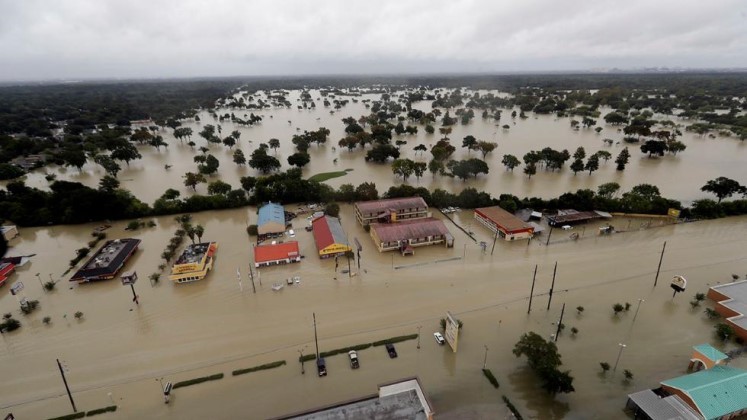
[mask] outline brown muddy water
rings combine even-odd
[[[318,260],[311,234],[299,228],[305,221],[294,221],[305,259],[301,264],[263,269],[254,294],[247,273],[252,247],[244,227],[256,221],[255,208],[196,214],[193,218],[207,229],[203,239],[220,242],[214,271],[203,281],[194,284],[148,283],[147,276],[157,270],[161,253],[177,226],[171,217],[157,218],[157,227],[125,232],[126,221],[113,223],[108,238],[137,237],[144,242],[126,268],[137,270],[141,278],[135,287],[141,299],[137,307],[119,280],[69,287],[64,271],[75,251],[90,240],[91,225],[22,229],[9,255],[37,254],[11,278],[25,283],[24,296],[40,301],[41,308],[31,315],[22,316],[7,284],[0,292],[0,313],[13,312],[24,327],[0,338],[0,413],[13,412],[17,418],[47,418],[71,412],[55,360],[63,360],[78,409],[89,410],[117,403],[119,409],[110,418],[267,418],[376,392],[376,384],[419,375],[440,419],[503,418],[507,412],[499,397],[507,395],[526,418],[621,419],[626,394],[685,373],[692,345],[713,341],[713,322],[705,319],[702,308],[692,309],[687,301],[710,285],[731,281],[732,272],[745,276],[746,217],[679,225],[663,225],[645,220],[614,220],[613,225],[628,232],[598,237],[595,224],[575,228],[582,239],[569,241],[569,232],[555,231],[549,247],[543,241],[498,243],[492,256],[447,221],[457,243],[453,250],[438,246],[418,249],[412,258],[378,253],[348,206],[342,206],[342,222],[351,240],[357,237],[363,246],[361,269],[354,278],[334,271],[334,262]],[[467,133],[500,145],[488,158],[491,175],[465,182],[426,175],[418,185],[457,191],[468,185],[494,194],[553,197],[567,191],[617,181],[626,190],[644,181],[658,185],[663,195],[687,201],[707,196],[698,189],[708,180],[722,175],[740,180],[743,143],[729,138],[710,139],[684,133],[685,153],[648,160],[633,146],[629,167],[621,174],[610,161],[592,175],[543,172],[527,181],[520,171],[506,173],[499,161],[505,152],[521,156],[531,149],[585,147],[588,154],[604,149],[616,156],[622,145],[603,146],[602,138],[620,140],[623,135],[607,125],[599,136],[591,130],[571,131],[568,119],[540,116],[514,122],[505,110],[500,123],[512,125],[507,131],[477,117],[469,126],[454,125],[455,159],[468,156],[460,141]],[[328,181],[332,186],[375,180],[380,193],[398,182],[387,165],[365,164],[362,151],[333,150],[343,131],[341,118],[369,113],[359,102],[332,114],[320,106],[315,111],[284,109],[261,111],[265,118],[261,125],[245,129],[223,122],[223,137],[236,128],[243,133],[239,145],[248,156],[257,145],[274,137],[282,140],[277,155],[286,168],[293,133],[324,126],[333,131],[326,145],[309,149],[312,159],[304,175],[353,168],[348,175]],[[161,131],[171,147],[160,152],[141,146],[143,157],[118,174],[123,186],[150,203],[170,187],[191,194],[182,184],[182,174],[195,170],[194,151]],[[510,352],[520,335],[532,330],[549,338],[564,302],[566,330],[557,341],[566,369],[572,370],[576,392],[549,400],[524,362]],[[400,357],[391,360],[380,347],[360,351],[361,370],[351,371],[343,355],[328,358],[329,377],[318,379],[310,362],[302,376],[297,355],[314,352],[312,313],[316,313],[321,351],[422,331],[420,350],[415,340],[396,345]],[[45,173],[95,186],[104,172],[90,162],[80,171],[62,168],[40,169],[28,176],[27,184],[46,188]],[[436,344],[431,335],[448,309],[464,322],[458,354]],[[218,177],[238,188],[240,176],[257,175],[253,169],[236,167],[227,148],[213,145],[211,152],[222,162]],[[225,379],[175,390],[171,405],[163,404],[158,379],[174,382],[222,372]],[[454,218],[484,242],[493,239],[465,210]],[[425,161],[411,149],[418,143],[433,144],[438,137],[422,130],[402,148],[404,156]],[[287,366],[232,378],[230,371],[285,359]],[[688,277],[688,290],[673,299],[668,281],[676,273]],[[616,374],[600,375],[599,362],[615,363],[620,343],[626,343]],[[502,385],[496,391],[481,374],[487,345],[487,363]],[[300,285],[273,292],[272,284],[296,275],[302,278]],[[532,313],[526,314],[534,264],[539,266]],[[663,241],[668,243],[658,287],[652,285]],[[550,310],[546,309],[554,262],[558,262],[556,290]],[[630,312],[614,317],[610,307],[616,302],[633,304]],[[43,292],[39,279],[61,281],[53,292]],[[636,377],[629,385],[622,381],[622,369],[630,369]],[[235,274],[239,267],[244,280],[241,293]],[[202,124],[217,123],[202,112]],[[746,359],[736,359],[732,365],[747,367]],[[77,310],[85,314],[82,320],[72,318]],[[192,139],[200,146],[205,142],[195,134]],[[44,316],[52,317],[51,325],[41,323]],[[578,305],[586,307],[582,315],[575,314]],[[634,319],[639,299],[645,299]],[[428,111],[429,103],[415,106]],[[201,125],[190,123],[196,134]],[[569,328],[580,329],[573,338]]]
[[[500,121],[480,119],[480,112],[469,125],[454,125],[450,137],[457,150],[451,158],[463,159],[480,153],[468,151],[461,147],[463,136],[472,135],[481,140],[497,142],[499,147],[486,158],[491,174],[464,182],[427,173],[422,179],[410,178],[408,184],[459,191],[467,185],[497,196],[502,193],[549,198],[581,188],[594,188],[603,183],[617,181],[625,192],[639,183],[652,183],[659,187],[663,195],[686,202],[710,196],[699,189],[709,180],[723,175],[744,182],[741,157],[747,149],[747,142],[721,137],[713,139],[684,132],[684,126],[693,123],[672,116],[656,115],[656,119],[670,119],[679,124],[687,150],[677,155],[651,159],[640,152],[638,145],[628,145],[632,156],[626,170],[622,172],[615,170],[614,159],[625,145],[618,127],[606,125],[601,117],[598,122],[604,129],[599,135],[591,129],[572,130],[569,123],[571,119],[528,113],[528,119],[512,118],[510,110],[504,110]],[[389,165],[369,164],[364,162],[365,150],[357,149],[352,152],[337,147],[337,143],[344,135],[343,117],[369,115],[362,101],[350,104],[332,113],[323,107],[317,91],[310,91],[317,104],[316,110],[296,110],[299,91],[292,91],[288,98],[295,105],[290,109],[253,110],[264,117],[262,124],[252,127],[243,127],[227,122],[220,123],[205,112],[200,113],[201,123],[183,122],[195,132],[192,138],[198,148],[207,142],[197,135],[204,124],[222,125],[222,138],[237,129],[242,133],[238,146],[248,158],[252,151],[273,137],[279,139],[281,145],[276,154],[284,169],[289,167],[286,157],[295,152],[291,139],[294,134],[324,126],[331,131],[327,145],[310,147],[311,162],[302,171],[307,176],[322,172],[355,169],[347,175],[327,181],[334,187],[347,183],[376,182],[380,193],[402,181],[393,175]],[[178,188],[184,196],[193,193],[183,185],[183,174],[197,171],[193,158],[199,152],[173,138],[170,128],[159,132],[170,145],[159,152],[149,146],[138,146],[143,158],[123,167],[118,176],[123,186],[150,204],[168,188]],[[614,157],[590,176],[583,171],[574,177],[568,166],[561,172],[540,171],[528,181],[520,166],[512,173],[506,171],[501,162],[503,154],[514,154],[520,158],[527,152],[544,148],[567,149],[572,153],[578,146],[584,146],[588,156],[599,150],[609,151]],[[49,172],[59,178],[96,186],[104,173],[100,166],[90,162],[81,169],[50,167],[37,170],[27,176],[27,184],[45,189],[48,183],[43,176]],[[240,176],[257,175],[250,167],[238,167],[232,160],[233,151],[221,145],[211,145],[210,151],[220,162],[219,174],[209,180],[220,179],[238,188]],[[394,136],[393,140],[405,140],[409,143],[401,147],[402,156],[418,161],[429,161],[430,153],[417,154],[412,148],[418,144],[432,145],[439,139],[439,133],[428,135],[421,125],[417,135]],[[232,112],[242,118],[245,110],[217,109],[219,115]],[[422,101],[413,106],[426,112],[431,110],[430,102]],[[356,99],[378,100],[380,95],[364,95]],[[620,144],[604,145],[603,138],[610,138]],[[197,192],[206,193],[206,185],[200,185]],[[602,116],[611,110],[601,108]],[[511,129],[500,128],[507,123]],[[174,166],[164,170],[166,164]]]
[[[110,238],[134,236],[143,240],[141,248],[126,266],[142,275],[135,287],[141,299],[138,307],[131,300],[131,291],[117,280],[69,287],[64,277],[55,291],[44,293],[37,279],[60,278],[76,248],[89,240],[93,225],[22,229],[10,255],[37,253],[14,277],[24,283],[26,297],[39,300],[42,307],[30,316],[20,315],[15,299],[6,290],[0,296],[0,313],[12,312],[24,324],[20,330],[2,336],[0,359],[0,408],[21,418],[46,418],[71,412],[55,359],[63,360],[78,409],[90,410],[116,403],[119,408],[110,418],[266,418],[373,393],[377,384],[413,375],[419,376],[440,418],[503,418],[507,413],[500,396],[505,393],[527,418],[621,419],[626,394],[686,372],[692,345],[714,341],[712,322],[705,318],[702,308],[692,309],[687,301],[710,285],[731,281],[731,273],[745,274],[746,217],[641,229],[641,221],[616,220],[612,223],[629,232],[599,237],[593,224],[573,230],[583,235],[577,242],[556,230],[548,247],[541,241],[510,243],[498,242],[492,256],[447,221],[457,246],[418,248],[414,257],[378,253],[361,227],[356,224],[351,206],[342,206],[342,221],[350,238],[358,238],[363,246],[361,269],[354,278],[334,271],[334,262],[317,259],[311,233],[296,229],[305,259],[300,264],[262,269],[255,294],[247,277],[251,243],[243,228],[257,217],[252,208],[196,214],[195,221],[206,227],[205,239],[220,242],[214,271],[202,282],[174,286],[167,281],[151,286],[145,277],[156,270],[160,254],[176,226],[171,217],[157,219],[158,226],[129,233],[120,221],[107,231]],[[572,371],[576,393],[547,399],[523,360],[513,356],[510,350],[523,332],[534,331],[548,337],[554,332],[564,302],[566,330],[557,341],[566,368]],[[352,371],[343,355],[328,357],[329,377],[317,378],[311,362],[302,376],[297,359],[300,351],[314,352],[312,313],[316,315],[321,351],[422,331],[420,350],[415,340],[398,344],[399,359],[389,359],[382,347],[360,351],[361,369]],[[458,354],[436,344],[432,335],[447,309],[464,322]],[[225,379],[176,390],[171,405],[162,404],[158,379],[173,382],[223,372]],[[285,359],[289,364],[276,369],[232,377],[230,371]],[[485,242],[492,239],[486,230],[472,221],[465,210],[454,218]],[[669,281],[676,273],[688,277],[688,290],[672,299]],[[620,343],[626,343],[616,374],[600,375],[599,362],[615,363]],[[496,391],[480,373],[487,345],[487,363],[502,385]],[[273,293],[271,285],[293,275],[301,276],[301,283]],[[534,264],[539,266],[532,313],[526,313]],[[663,241],[668,241],[658,286],[652,286]],[[546,309],[554,262],[559,264],[551,309]],[[615,318],[610,307],[617,302],[634,304],[630,311]],[[622,369],[629,369],[636,375],[631,384],[623,383]],[[235,269],[241,268],[244,292],[239,291]],[[737,358],[732,365],[747,367],[745,359]],[[71,317],[78,310],[85,314],[81,321]],[[50,326],[42,323],[44,315],[53,318]],[[570,335],[571,326],[580,329],[575,338]],[[582,315],[575,314],[578,305],[586,307]],[[638,299],[645,299],[635,317]]]

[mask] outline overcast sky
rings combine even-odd
[[[261,1],[241,0],[0,0],[0,80],[174,77],[248,75],[347,74],[537,71],[656,67],[720,68],[747,67],[747,0],[489,0],[479,1],[393,0],[318,0],[314,1],[278,0]]]

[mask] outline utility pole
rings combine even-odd
[[[418,326],[417,328],[418,332],[417,341],[417,349],[420,349],[420,333],[422,326]]]
[[[299,359],[301,364],[301,373],[304,374],[305,374],[304,364],[303,353],[304,349],[305,351],[306,346],[305,346],[300,349],[296,351],[298,351],[300,355]]]
[[[253,267],[249,266],[249,272],[252,285],[253,289],[253,293],[257,294],[256,293],[256,289],[254,281],[254,277],[253,273],[252,268]]]
[[[487,356],[488,350],[488,346],[486,345],[484,345],[485,351],[484,362],[483,366],[483,370],[487,369],[486,368]]]
[[[40,277],[40,273],[36,273],[36,276],[40,283],[41,288],[42,286],[42,291],[45,292],[45,290],[42,282]]]
[[[551,287],[549,291],[549,298],[547,308],[548,311],[550,308],[553,292],[557,269],[557,260],[554,267],[554,268],[552,280]]]
[[[350,260],[350,254],[353,252],[351,251],[346,251],[346,255],[348,264],[348,270],[349,278],[353,277],[352,276]]]
[[[71,393],[66,379],[63,367],[59,359],[56,359],[58,367],[60,371],[62,378],[64,384],[71,404],[73,409],[74,413],[78,413]]]
[[[549,243],[553,230],[553,226],[550,226],[550,230],[548,234],[548,237],[546,242],[546,246],[550,244]]]
[[[492,247],[491,252],[491,256],[492,256],[494,251],[497,240],[498,234],[498,230],[496,225],[496,230]]]
[[[654,286],[655,288],[657,284],[660,271],[667,242],[665,241],[663,245],[662,251],[661,253],[660,260],[658,266],[654,284]]]
[[[560,334],[562,323],[564,312],[565,307],[565,303],[563,303],[560,319],[558,323],[557,330],[556,332],[554,341],[557,342],[559,334]]]
[[[319,355],[318,342],[316,326],[315,315],[315,313],[313,313],[313,321],[314,329],[315,341],[316,357],[317,361],[319,359]]]
[[[532,300],[533,296],[533,292],[535,285],[536,275],[538,266],[536,265],[535,264],[534,274],[533,278],[532,283],[529,300],[528,313],[527,311],[528,315],[531,311]]]

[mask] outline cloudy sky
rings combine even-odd
[[[363,0],[265,0],[0,0],[0,80],[172,77],[262,75],[551,71],[654,67],[722,68],[747,67],[747,0],[472,0]]]

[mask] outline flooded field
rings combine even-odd
[[[30,316],[22,316],[12,295],[0,293],[0,313],[13,312],[24,327],[2,337],[0,360],[0,407],[20,418],[46,418],[71,412],[55,359],[63,360],[78,409],[89,410],[117,403],[119,409],[109,418],[267,418],[376,392],[376,384],[418,374],[440,418],[503,418],[507,411],[499,397],[505,393],[527,418],[620,419],[626,394],[686,372],[692,345],[714,341],[712,322],[705,318],[702,307],[693,310],[688,301],[711,285],[731,281],[731,273],[747,273],[745,217],[638,230],[636,222],[612,221],[629,232],[598,236],[594,225],[575,228],[584,235],[574,242],[556,231],[548,247],[541,241],[510,243],[498,242],[491,256],[447,221],[447,225],[456,237],[456,246],[418,248],[414,257],[378,253],[347,205],[341,211],[345,231],[363,245],[360,271],[354,267],[355,276],[334,272],[334,262],[318,260],[311,233],[296,229],[305,259],[300,264],[262,269],[253,294],[246,270],[251,258],[251,243],[243,228],[256,217],[253,208],[195,214],[195,222],[205,226],[205,239],[220,242],[215,269],[204,282],[174,286],[166,280],[152,286],[144,277],[157,269],[160,253],[177,226],[171,217],[157,218],[157,226],[127,233],[120,221],[107,231],[109,238],[133,236],[142,240],[141,248],[126,266],[139,272],[141,279],[135,286],[141,305],[133,304],[131,291],[117,280],[69,287],[64,278],[53,292],[44,292],[38,280],[59,279],[76,249],[89,240],[93,225],[22,229],[10,255],[37,253],[15,276],[25,284],[25,297],[39,300],[42,307]],[[553,333],[564,302],[566,331],[557,340],[564,368],[572,371],[576,393],[547,398],[523,359],[516,359],[510,351],[523,332],[534,331],[548,337]],[[307,354],[314,352],[312,313],[316,313],[320,351],[418,332],[421,326],[420,350],[415,340],[397,344],[399,358],[390,360],[382,347],[360,351],[361,369],[351,371],[343,355],[328,358],[329,377],[318,379],[310,362],[304,376],[297,361],[300,350]],[[436,344],[432,336],[447,309],[464,322],[458,354]],[[171,405],[163,404],[158,379],[174,382],[222,372],[225,379],[176,390]],[[277,369],[233,377],[230,371],[285,359],[288,364]],[[476,232],[478,240],[491,241],[488,231],[471,222],[471,213],[463,210],[454,219]],[[688,291],[673,298],[668,284],[675,273],[688,277]],[[487,365],[500,381],[500,390],[493,389],[480,372],[487,346]],[[620,343],[626,344],[616,373],[600,374],[599,362],[615,363]],[[293,275],[301,276],[301,283],[273,293],[271,285]],[[539,266],[532,310],[526,314],[534,264]],[[668,243],[657,288],[652,285],[663,241]],[[549,311],[548,293],[555,261],[559,263],[555,291]],[[631,311],[613,317],[613,303],[632,303]],[[622,380],[622,369],[630,369],[636,377],[628,385]],[[242,271],[243,293],[239,289],[235,269]],[[747,367],[747,360],[738,357],[731,365]],[[85,314],[80,321],[71,316],[77,310]],[[50,326],[42,323],[44,315],[53,318]],[[586,309],[580,316],[574,308],[580,305]]]
[[[739,180],[741,175],[741,156],[747,149],[747,144],[734,138],[709,138],[684,131],[684,126],[695,122],[657,114],[654,119],[669,119],[682,125],[683,136],[679,138],[688,148],[677,155],[651,159],[641,152],[637,144],[628,145],[632,156],[625,171],[615,171],[614,159],[625,145],[617,126],[606,125],[601,117],[596,120],[603,130],[599,135],[592,129],[572,130],[569,123],[572,118],[558,118],[552,115],[535,115],[530,112],[527,119],[511,118],[511,110],[504,110],[500,121],[481,119],[479,115],[468,125],[455,124],[450,139],[457,149],[452,159],[464,159],[480,152],[470,153],[461,146],[464,136],[473,135],[479,140],[498,142],[498,148],[486,157],[491,174],[466,181],[427,174],[418,181],[413,176],[407,181],[412,185],[458,191],[468,185],[497,196],[502,193],[549,198],[581,188],[595,189],[599,184],[615,181],[626,191],[639,183],[652,183],[658,186],[664,196],[687,202],[709,196],[699,190],[708,180],[723,176]],[[377,185],[380,193],[402,181],[392,173],[390,166],[364,162],[365,150],[356,148],[352,153],[336,145],[345,134],[341,118],[368,115],[371,111],[365,108],[362,99],[379,100],[381,95],[363,95],[358,103],[351,102],[340,110],[322,107],[318,91],[310,91],[318,106],[313,110],[296,110],[300,91],[292,91],[287,97],[294,107],[252,111],[264,117],[262,123],[250,128],[215,120],[206,112],[198,113],[202,122],[184,121],[184,126],[194,129],[195,150],[172,137],[170,128],[160,132],[170,146],[159,151],[149,146],[137,146],[144,158],[124,165],[118,176],[123,186],[150,204],[168,188],[180,189],[183,196],[193,192],[182,184],[184,173],[197,170],[193,158],[207,142],[197,134],[205,124],[221,125],[223,137],[235,129],[242,133],[237,146],[248,157],[259,144],[273,138],[280,139],[280,148],[269,151],[279,159],[284,169],[288,169],[287,157],[296,151],[290,140],[294,134],[325,127],[332,131],[326,144],[309,148],[311,163],[302,169],[306,177],[321,172],[355,169],[347,175],[327,181],[334,187],[347,183],[357,184],[373,180]],[[570,161],[561,172],[550,172],[539,169],[537,175],[528,180],[522,171],[523,165],[508,173],[500,162],[504,154],[512,154],[521,158],[527,152],[548,147],[572,151],[583,145],[588,155],[604,149],[613,155],[612,161],[604,162],[592,176],[582,172],[575,176],[568,168]],[[56,174],[58,178],[80,182],[95,187],[104,173],[101,167],[89,161],[82,169],[50,167],[37,170],[28,175],[27,184],[46,189],[45,173]],[[222,145],[210,145],[210,151],[220,162],[219,172],[208,180],[221,179],[238,189],[240,176],[257,176],[257,172],[251,168],[238,166],[231,160],[233,151]],[[394,135],[393,140],[404,140],[408,143],[401,147],[401,157],[426,162],[431,158],[430,152],[416,153],[412,148],[420,143],[430,146],[438,140],[440,134],[427,134],[420,125],[417,135]],[[235,112],[240,118],[251,111],[218,108],[217,115]],[[415,108],[427,112],[432,109],[429,101],[414,103]],[[603,143],[604,138],[614,139],[615,144],[608,146]],[[204,194],[207,186],[200,185],[197,192]],[[602,117],[612,110],[600,108]],[[500,128],[507,123],[511,129]]]
[[[731,273],[747,274],[745,217],[670,226],[638,219],[612,220],[620,233],[599,237],[597,225],[578,226],[579,240],[571,241],[567,232],[555,231],[548,247],[545,237],[531,242],[497,243],[492,256],[447,220],[447,225],[456,238],[455,247],[418,248],[414,257],[378,253],[364,229],[355,223],[352,207],[344,205],[340,214],[349,239],[357,238],[363,246],[360,270],[354,266],[355,277],[335,271],[334,261],[319,261],[311,233],[303,230],[304,220],[294,221],[304,259],[300,264],[261,269],[254,294],[248,276],[252,242],[244,228],[257,220],[254,208],[194,214],[194,221],[205,227],[204,239],[220,243],[214,270],[206,280],[192,284],[149,283],[146,276],[159,270],[160,256],[177,226],[172,217],[156,218],[156,227],[125,232],[126,221],[115,222],[107,232],[109,239],[135,237],[143,243],[126,268],[138,271],[141,280],[135,285],[141,304],[134,305],[130,289],[116,280],[70,287],[64,273],[76,250],[91,240],[90,232],[99,224],[22,229],[8,255],[37,254],[12,277],[25,283],[25,297],[39,300],[41,308],[27,317],[20,314],[16,300],[6,290],[0,294],[0,313],[12,312],[24,324],[19,331],[2,335],[0,363],[0,413],[12,412],[19,418],[47,418],[71,412],[55,359],[63,359],[78,409],[89,410],[117,403],[119,409],[109,418],[267,418],[376,392],[376,384],[419,375],[440,419],[503,418],[507,412],[500,395],[507,395],[526,418],[620,419],[627,394],[684,373],[693,345],[714,341],[713,322],[704,318],[703,307],[691,308],[688,300],[711,285],[731,281]],[[602,138],[621,141],[623,135],[610,125],[597,135],[592,129],[571,130],[568,117],[538,116],[513,120],[505,110],[501,122],[476,118],[468,126],[454,125],[455,160],[468,157],[460,142],[467,134],[500,144],[487,158],[491,174],[466,182],[428,174],[409,184],[457,191],[468,185],[494,194],[553,197],[568,191],[616,181],[626,190],[643,182],[657,185],[664,196],[687,202],[707,196],[699,187],[719,175],[741,180],[745,143],[731,138],[710,139],[684,132],[685,152],[650,160],[631,144],[631,161],[624,173],[615,170],[613,162],[603,163],[595,174],[543,171],[528,181],[519,168],[511,174],[500,163],[503,153],[518,155],[541,148],[607,150],[615,157],[624,144],[603,145]],[[344,133],[341,118],[369,114],[360,101],[333,113],[320,106],[315,110],[277,109],[259,111],[263,124],[249,128],[221,122],[224,135],[238,129],[242,134],[238,146],[248,156],[261,143],[277,137],[281,145],[276,153],[284,168],[294,149],[290,139],[296,133],[327,126],[331,133],[326,145],[310,147],[311,163],[303,169],[305,175],[353,168],[346,176],[327,181],[332,186],[374,181],[380,193],[400,182],[386,165],[364,163],[365,150],[346,151],[335,146]],[[169,187],[192,194],[183,184],[183,173],[197,170],[192,157],[199,152],[160,131],[170,145],[165,151],[139,145],[143,158],[124,167],[118,177],[133,194],[150,204]],[[523,332],[534,331],[550,338],[565,302],[565,330],[557,340],[565,369],[571,369],[576,393],[547,398],[523,359],[517,359],[510,351]],[[360,351],[361,369],[352,371],[343,355],[328,358],[329,377],[318,379],[310,362],[302,376],[297,356],[314,352],[312,313],[316,313],[320,351],[421,332],[420,349],[415,340],[397,344],[398,359],[389,359],[381,347]],[[96,187],[104,171],[90,162],[81,170],[53,167],[37,170],[27,176],[27,184],[46,189],[45,173]],[[432,335],[447,310],[464,322],[458,354],[436,344]],[[230,149],[214,144],[209,151],[221,161],[220,171],[209,179],[221,179],[238,188],[240,176],[258,175],[252,168],[235,166]],[[176,390],[170,405],[163,404],[158,380],[174,382],[222,372],[225,379]],[[426,134],[421,126],[417,136],[394,136],[407,141],[401,156],[427,162],[429,153],[415,155],[414,145],[435,143],[439,136]],[[491,242],[493,237],[464,210],[453,217],[481,241]],[[287,366],[232,378],[230,371],[285,359]],[[207,112],[200,112],[202,123],[187,122],[198,148],[206,143],[197,134],[202,124],[218,124]],[[673,298],[668,284],[673,275],[688,277],[688,291]],[[616,373],[600,374],[599,362],[615,363],[621,343],[626,344]],[[487,345],[487,365],[501,382],[495,391],[481,373]],[[291,276],[301,276],[301,283],[274,293],[270,286]],[[663,241],[668,243],[658,287],[652,287]],[[555,294],[548,310],[548,293],[555,261],[558,265]],[[532,274],[536,264],[538,268],[532,311],[527,313]],[[612,304],[630,302],[631,310],[614,317]],[[59,280],[55,291],[43,292],[41,281]],[[624,368],[635,373],[632,383],[622,381]],[[731,365],[747,367],[747,360],[738,357]],[[236,279],[237,267],[243,276],[243,293]],[[421,102],[415,107],[428,112],[431,103]],[[295,106],[299,91],[288,96]],[[79,321],[72,316],[78,310],[85,314]]]

